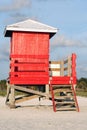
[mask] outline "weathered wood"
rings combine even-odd
[[[49,64],[60,64],[62,62],[60,61],[49,61]]]
[[[73,111],[77,111],[76,110],[75,106],[73,109],[73,107],[71,108],[65,107],[67,108],[57,108],[57,111],[71,111],[69,110]]]
[[[62,69],[58,68],[49,68],[49,71],[60,71]]]
[[[73,98],[73,96],[55,96],[55,99],[61,99],[61,100]]]
[[[46,98],[47,94],[42,92],[41,92],[27,88],[20,86],[13,85],[12,87],[17,90],[20,90],[25,92],[34,94],[42,96],[45,96]]]
[[[40,97],[37,95],[31,95],[33,96],[28,95],[30,96],[26,96],[20,97],[15,99],[15,103],[19,103],[22,102],[33,99],[34,98]]]
[[[9,100],[9,96],[11,89],[10,85],[7,81],[6,86],[7,84],[7,90],[6,101],[6,105]]]
[[[63,101],[65,102],[57,102],[57,104],[61,104],[61,105],[66,104],[69,105],[67,104],[71,104],[71,105],[76,103],[74,102],[67,101],[69,102]]]
[[[58,88],[63,87],[71,87],[71,85],[66,84],[68,85],[65,85],[61,84],[63,85],[57,84],[59,85],[54,84],[56,85],[53,85],[53,87],[60,87]]]
[[[71,77],[71,56],[68,56],[68,73],[67,71],[69,77],[70,75]]]
[[[57,92],[67,92],[71,93],[73,91],[68,89],[67,90],[65,89],[54,89],[55,94]]]
[[[15,90],[12,86],[11,88],[11,91],[9,96],[9,100],[10,108],[15,108]]]
[[[64,61],[61,61],[61,68],[60,75],[63,76],[64,76]]]
[[[46,89],[45,93],[46,91],[47,97],[45,98],[49,99],[49,90],[50,92],[49,84],[46,84],[45,87],[45,91]]]

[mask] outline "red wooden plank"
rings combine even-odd
[[[72,55],[72,72],[73,82],[72,80],[73,84],[76,84],[77,80],[76,82],[76,54],[74,52]]]
[[[56,103],[55,102],[53,89],[52,84],[50,84],[50,88],[52,97],[53,109],[55,113],[56,111]]]
[[[51,80],[57,80],[64,81],[62,80],[66,81],[64,80],[70,80],[70,76],[61,76],[57,77],[59,76],[55,76],[51,78],[53,79]]]
[[[31,55],[45,55],[47,54],[48,56],[49,52],[49,48],[48,50],[49,46],[49,34],[45,33],[35,33],[29,32],[31,33],[19,32],[13,32],[12,39],[12,54],[21,54],[25,55],[23,54],[28,55],[26,54]]]
[[[14,77],[16,78],[13,77],[11,78],[10,79],[10,84],[37,84],[35,85],[44,84],[48,84],[48,77],[44,78],[40,78],[42,77],[38,78],[33,78],[35,77],[30,78],[18,77]]]
[[[66,78],[66,76],[62,77],[58,77],[54,76],[56,77],[52,77],[51,82],[51,84],[59,85],[59,84],[63,85],[62,84],[66,85],[67,84],[71,84],[71,78],[67,76]]]
[[[15,80],[25,80],[23,81],[28,80],[34,80],[38,81],[43,80],[48,80],[48,77],[43,77],[45,78],[41,77],[37,78],[39,77],[25,77],[27,78],[23,77],[11,77],[11,81],[12,79]]]
[[[23,74],[24,75],[28,75],[32,76],[32,75],[36,76],[40,76],[43,75],[44,76],[49,75],[49,72],[30,72],[26,71],[28,72],[10,72],[11,75],[18,75],[19,73],[19,75]]]
[[[21,63],[11,63],[10,66],[13,67],[17,67],[18,71],[22,70],[26,70],[29,71],[29,70],[33,71],[37,70],[36,71],[40,70],[38,71],[48,71],[49,70],[48,65],[49,64],[41,64],[43,63],[39,64],[41,63],[37,64],[39,63],[35,64],[31,64],[23,63],[25,64]]]
[[[31,74],[27,72],[28,73],[24,72],[23,73],[21,72],[16,72],[18,73],[14,72],[11,72],[10,75],[10,77],[26,77],[30,78],[35,77],[33,78],[37,77],[35,78],[41,78],[39,77],[46,78],[44,77],[48,78],[48,74],[46,73],[41,72],[43,73],[39,72],[41,73],[38,72],[36,75],[34,72]]]
[[[10,81],[10,84],[14,84],[17,85],[15,84],[20,85],[43,85],[48,84],[48,81],[27,81],[17,80],[15,81]]]
[[[51,84],[58,85],[67,85],[71,84],[70,81],[65,81],[67,80],[63,81],[59,81],[55,80],[56,81],[52,81]]]
[[[24,54],[26,55],[20,54],[13,54],[15,55],[11,54],[10,57],[11,58],[31,58],[44,59],[48,59],[49,57],[49,55],[28,55]]]
[[[72,77],[76,77],[76,54],[72,54]]]
[[[37,58],[39,59],[33,58],[15,58],[11,59],[10,63],[21,63],[19,62],[24,63],[34,63],[32,64],[36,63],[34,64],[39,63],[37,64],[42,63],[48,63],[49,62],[48,59],[41,59]]]
[[[10,82],[14,84],[16,83],[18,84],[22,83],[24,84],[28,83],[30,84],[34,83],[36,84],[47,83],[49,78],[49,46],[49,34],[47,33],[37,33],[29,32],[31,33],[19,32],[14,32],[12,33],[11,48],[11,52],[10,56],[11,60],[10,71]],[[27,63],[27,62],[31,62],[32,63]],[[48,73],[42,73],[45,72],[45,71]],[[42,71],[44,71],[43,72],[39,72]],[[20,63],[21,62],[23,63]],[[16,72],[17,71],[19,72]],[[32,72],[29,72],[30,71]],[[17,76],[19,77],[16,77]]]

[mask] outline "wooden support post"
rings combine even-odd
[[[47,96],[46,97],[48,100],[49,98],[49,84],[46,84],[45,87],[45,91]]]
[[[76,84],[76,54],[73,53],[72,56],[72,71],[73,83]]]
[[[71,76],[71,56],[68,56],[68,76]]]
[[[7,87],[7,91],[6,100],[6,104],[7,104],[9,100],[9,96],[11,88],[9,83],[8,82],[6,83]]]
[[[61,64],[61,73],[60,71],[61,76],[64,76],[64,61],[62,59]]]
[[[15,108],[15,90],[12,86],[11,88],[9,98],[10,109],[11,108]]]

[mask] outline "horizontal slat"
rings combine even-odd
[[[25,63],[21,62],[23,63],[20,62],[18,63],[12,63],[9,65],[14,66],[29,66],[27,67],[36,66],[48,66],[50,64],[44,63],[37,63],[39,62],[35,63],[31,62],[33,63],[26,63],[28,62]]]
[[[69,76],[65,77],[67,76],[62,76],[56,77],[57,76],[53,77],[52,76],[52,80],[70,80],[71,77]]]
[[[44,84],[42,85],[48,84],[48,80],[25,80],[19,79],[21,80],[17,79],[13,79],[15,80],[11,79],[10,81],[10,85],[11,84],[24,85],[22,84],[27,85],[41,85]]]
[[[37,64],[27,64],[23,63],[25,64],[21,63],[23,64],[19,63],[11,63],[10,66],[13,67],[19,67],[16,69],[21,70],[28,70],[26,71],[32,70],[30,71],[38,70],[42,70],[42,71],[46,70],[47,72],[48,68],[48,64],[41,64],[43,63],[39,64],[41,63]]]
[[[61,84],[59,85],[65,84],[66,85],[70,84],[71,79],[70,81],[71,78],[67,76],[66,78],[66,76],[62,77],[55,77],[57,76],[53,77],[52,76],[51,83],[52,84],[56,85],[54,84]]]
[[[62,69],[58,68],[49,68],[49,71],[60,71]]]
[[[17,54],[13,55],[10,55],[10,58],[31,58],[44,59],[49,58],[49,55],[22,55]]]
[[[67,108],[69,107],[65,108],[57,108],[57,111],[64,111],[73,110],[74,111],[75,110],[76,112],[76,108],[75,107]]]
[[[54,89],[55,94],[57,92],[67,92],[72,93],[72,90],[66,89],[55,89],[57,90]]]
[[[57,102],[57,104],[75,104],[75,102],[69,101],[66,101],[62,102]]]
[[[32,76],[38,77],[43,76],[41,77],[48,76],[50,74],[47,72],[10,72],[10,75],[21,75],[30,76],[34,77]]]
[[[24,87],[17,86],[13,85],[12,87],[16,89],[17,90],[25,91],[25,92],[34,94],[42,96],[47,96],[46,93],[41,92],[34,90]]]
[[[60,61],[49,61],[49,64],[60,64],[62,62]]]
[[[10,80],[25,80],[23,81],[30,80],[39,80],[37,81],[44,80],[49,80],[49,77],[48,76],[44,77],[39,77],[35,76],[37,77],[10,77]]]
[[[60,100],[65,99],[69,99],[74,97],[72,96],[55,96],[55,99],[62,99]]]
[[[67,85],[63,85],[57,84],[59,85],[52,85],[53,87],[60,88],[70,88],[71,86],[71,84]]]
[[[20,97],[15,99],[15,102],[18,103],[22,102],[33,99],[39,97],[38,95],[30,95],[28,96]],[[20,91],[21,91],[21,90],[20,89]]]
[[[49,76],[47,75],[27,75],[19,74],[21,75],[17,74],[19,75],[10,75],[11,78],[15,78],[16,77],[21,78],[19,77],[24,78],[30,78],[27,80],[31,80],[33,77],[35,81],[38,77],[39,79],[42,78],[47,78]]]
[[[69,80],[65,81],[67,80],[61,81],[53,80],[55,81],[53,81],[50,83],[55,85],[56,84],[61,84],[59,85],[66,84],[66,85],[70,84],[70,81]]]

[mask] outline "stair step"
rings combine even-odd
[[[54,87],[71,87],[73,85],[51,85]]]
[[[58,99],[64,100],[64,99],[68,100],[69,99],[73,99],[73,96],[56,96],[53,98],[57,100]]]
[[[74,85],[72,84],[70,85],[50,85],[50,91],[51,89],[50,94],[51,94],[53,95],[49,98],[52,100],[53,104],[53,109],[55,113],[56,109],[58,111],[69,111],[67,110],[72,111],[74,110],[79,112],[79,109],[77,101],[75,92],[74,87]]]
[[[55,102],[58,104],[75,104],[75,102],[69,102],[63,101],[65,102]]]
[[[55,89],[52,91],[57,92],[67,92],[72,93],[72,90],[68,89],[59,89],[61,88],[57,89],[59,88]]]
[[[68,107],[64,108],[65,107],[61,108],[57,108],[56,106],[57,109],[55,110],[60,111],[66,111],[71,110],[72,112],[72,110],[76,111],[76,108],[75,107],[69,108]]]

